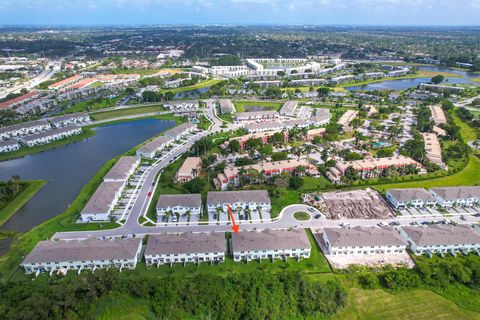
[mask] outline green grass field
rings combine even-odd
[[[4,207],[0,211],[0,227],[16,212],[32,198],[47,182],[43,180],[33,180],[31,181],[22,181],[22,183],[27,185],[25,189]]]
[[[242,101],[238,100],[240,101],[234,101],[234,104],[237,112],[244,112],[246,111],[245,107],[252,106],[259,106],[269,110],[274,110],[278,111],[284,103],[280,102],[262,101]]]
[[[127,116],[136,115],[140,115],[146,113],[160,112],[165,110],[163,106],[159,104],[160,105],[155,105],[138,107],[134,107],[115,110],[100,112],[94,113],[89,116],[95,120],[102,120]]]
[[[413,319],[417,320],[426,319],[480,319],[480,314],[462,309],[454,303],[443,297],[431,291],[425,290],[411,290],[396,294],[391,294],[383,290],[364,290],[355,288],[350,290],[349,303],[345,309],[341,311],[331,319],[359,320],[364,319],[372,320],[376,319],[380,320],[387,319],[391,320],[398,319]]]
[[[470,80],[474,82],[480,82],[480,77],[476,78],[471,78]]]
[[[149,319],[150,311],[147,302],[141,299],[136,299],[130,296],[112,293],[104,297],[103,297],[95,304],[95,308],[93,312],[93,318],[100,320],[134,320]]]
[[[123,97],[119,96],[111,99],[107,98],[96,98],[83,101],[75,104],[65,109],[62,114],[68,114],[73,113],[90,111],[108,108],[114,107],[117,102]]]
[[[222,80],[215,80],[211,79],[209,80],[201,81],[195,84],[196,85],[168,89],[164,89],[160,90],[161,93],[170,92],[171,92],[175,94],[182,92],[194,90],[206,87],[209,87],[220,82]]]

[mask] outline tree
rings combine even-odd
[[[288,153],[286,152],[275,152],[277,153],[273,153],[271,157],[272,159],[272,161],[277,161],[286,160],[288,157]]]
[[[304,184],[304,180],[300,177],[296,176],[291,176],[289,180],[289,187],[292,189],[296,190],[300,189],[303,185]]]
[[[317,91],[320,97],[324,97],[328,95],[332,90],[331,88],[325,87],[320,87]]]
[[[434,84],[438,84],[442,82],[443,82],[444,78],[444,76],[442,75],[437,75],[431,78],[431,82]]]
[[[240,151],[241,147],[240,142],[237,140],[231,140],[229,143],[229,148],[232,153],[238,153]]]
[[[359,176],[357,172],[353,167],[354,166],[350,166],[345,170],[344,177],[349,181],[355,181],[359,179]]]
[[[197,177],[185,183],[184,186],[190,193],[200,193],[204,188],[206,184],[207,183],[203,180]]]

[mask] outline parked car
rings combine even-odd
[[[419,223],[415,221],[413,221],[409,224],[412,225],[419,225]]]
[[[315,209],[310,207],[309,209],[308,207],[308,211],[313,212],[315,212]]]
[[[319,219],[321,216],[322,215],[318,214],[314,216],[315,219]]]

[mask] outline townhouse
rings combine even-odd
[[[288,131],[278,130],[272,130],[270,131],[264,132],[252,133],[238,137],[230,138],[228,141],[230,142],[234,140],[238,141],[239,142],[242,149],[246,147],[248,141],[252,139],[256,139],[260,140],[262,144],[267,144],[273,135],[277,133],[281,133],[283,137],[283,142],[287,143],[288,139]]]
[[[436,134],[432,133],[422,133],[422,138],[423,136],[425,150],[427,159],[433,163],[434,163],[442,167],[442,168],[446,168],[446,165],[443,163],[441,146],[438,138]]]
[[[351,126],[350,128],[350,123],[356,118],[358,117],[358,111],[349,109],[341,116],[337,122],[342,128],[342,129],[344,132],[348,132],[352,130]]]
[[[444,207],[461,206],[465,206],[469,207],[471,206],[480,204],[480,186],[463,186],[461,187],[445,187],[431,188],[430,191],[435,198],[439,206]]]
[[[125,184],[121,181],[122,182],[102,182],[82,210],[80,214],[80,218],[82,222],[101,221],[109,221],[111,212],[113,211],[117,203],[121,196]]]
[[[386,195],[387,200],[394,208],[399,210],[403,209],[407,207],[415,207],[420,208],[428,206],[431,207],[436,206],[437,202],[436,198],[429,192],[423,188],[407,188],[403,189],[391,189],[387,190]]]
[[[411,158],[400,155],[399,156],[387,158],[366,158],[362,160],[346,161],[337,161],[334,167],[330,168],[326,176],[333,182],[340,182],[346,171],[350,167],[354,169],[362,180],[381,176],[387,170],[393,169],[398,170],[409,168],[409,167],[418,170],[419,175],[425,173],[423,166],[419,163]]]
[[[198,111],[199,106],[199,102],[195,100],[185,101],[174,101],[166,102],[162,105],[169,110],[177,113],[186,112]]]
[[[196,129],[196,125],[195,124],[187,123],[183,123],[173,128],[166,131],[165,130],[164,136],[174,141],[179,139],[188,134],[192,132]]]
[[[202,262],[219,263],[224,262],[227,249],[225,235],[222,233],[189,233],[174,234],[150,235],[144,252],[146,266],[158,266],[166,264],[183,263],[194,263],[199,264]]]
[[[39,120],[31,122],[10,126],[0,128],[0,139],[9,139],[37,133],[51,129],[51,126],[49,122],[45,120]]]
[[[453,224],[442,225],[436,224],[434,225],[414,227],[406,226],[400,228],[400,233],[406,240],[411,251],[417,255],[440,253],[440,254],[449,253],[455,254],[458,252],[467,253],[471,251],[480,252],[480,234],[469,225],[451,225]]]
[[[202,166],[202,162],[200,157],[187,157],[180,168],[177,172],[175,176],[175,182],[180,183],[184,183],[189,181],[197,177],[199,174],[201,170]]]
[[[133,174],[140,163],[141,158],[137,156],[122,156],[113,166],[109,171],[104,177],[103,180],[106,182],[122,182],[126,183],[129,177]]]
[[[69,137],[75,135],[82,134],[82,128],[76,125],[69,125],[69,126],[42,132],[20,138],[20,142],[24,144],[29,147],[51,143],[51,142]]]
[[[168,138],[164,136],[159,136],[148,142],[137,149],[136,154],[138,156],[146,158],[153,159],[156,155],[158,153],[162,150],[167,147],[172,143],[172,139]]]
[[[298,106],[298,101],[286,101],[281,108],[279,114],[285,116],[290,116],[290,117],[294,115],[296,110]]]
[[[267,190],[245,190],[243,191],[216,191],[208,192],[207,197],[207,210],[211,213],[216,213],[218,209],[228,214],[228,205],[234,211],[242,209],[259,210],[263,212],[271,212],[271,202]]]
[[[446,116],[441,105],[430,105],[429,108],[431,112],[431,117],[435,124],[435,125],[446,124],[447,122]]]
[[[20,146],[17,141],[13,140],[1,141],[0,139],[0,153],[4,153],[11,152],[19,150]]]
[[[312,141],[316,136],[323,137],[324,137],[326,133],[326,129],[324,128],[317,128],[315,129],[311,129],[307,131],[306,136],[306,140],[308,141]]]
[[[63,89],[81,80],[82,78],[83,77],[79,75],[75,75],[70,77],[54,83],[48,86],[48,89],[51,90],[55,90],[55,91]]]
[[[21,95],[15,98],[0,103],[0,110],[9,109],[23,105],[24,105],[38,98],[43,95],[43,93],[39,91],[33,91],[26,94]]]
[[[166,216],[167,213],[178,214],[182,215],[188,212],[193,215],[200,215],[202,211],[202,203],[201,194],[174,194],[170,195],[160,195],[157,202],[156,207],[157,218],[158,217]]]
[[[460,87],[447,85],[438,85],[425,83],[421,83],[418,87],[422,90],[429,90],[442,93],[445,92],[459,94],[457,93],[462,93],[465,89],[464,87]]]
[[[266,110],[268,111],[261,111],[241,112],[236,114],[234,118],[235,122],[253,121],[257,121],[274,120],[279,118],[279,113],[276,111],[270,110]]]
[[[108,268],[112,267],[122,269],[134,269],[140,257],[142,245],[142,238],[103,240],[91,238],[86,240],[75,240],[67,241],[63,240],[55,241],[40,241],[34,248],[25,258],[21,264],[21,266],[27,274],[58,271],[65,272],[69,270],[78,270],[78,272],[85,269],[92,270],[100,268]]]
[[[79,124],[90,122],[90,117],[88,114],[82,113],[78,113],[76,114],[66,115],[53,118],[50,118],[49,121],[55,128],[58,128],[70,125]]]
[[[260,179],[259,175],[261,174],[266,179],[285,173],[292,174],[301,172],[311,176],[317,176],[320,174],[316,167],[304,160],[289,159],[280,161],[267,162],[239,167],[226,167],[222,173],[219,173],[213,182],[217,189],[226,190],[231,186],[236,187],[240,185],[240,177],[251,179]],[[251,171],[255,171],[258,176],[251,176]]]
[[[406,242],[395,228],[387,227],[367,227],[357,226],[352,228],[324,228],[322,234],[315,233],[315,238],[320,241],[320,245],[326,249],[328,255],[362,255],[366,256],[374,254],[400,254],[405,252],[406,248]]]
[[[302,229],[294,229],[292,230],[265,230],[260,232],[254,231],[243,231],[236,234],[232,234],[231,241],[231,249],[233,256],[235,262],[257,260],[268,259],[273,260],[277,259],[286,260],[289,258],[300,259],[310,257],[311,249],[311,244],[304,230]]]

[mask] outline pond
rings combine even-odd
[[[96,135],[80,141],[43,152],[12,160],[0,162],[0,180],[8,180],[13,175],[18,175],[25,180],[47,180],[48,182],[32,199],[6,222],[1,229],[6,230],[13,230],[23,232],[63,212],[75,198],[81,189],[108,160],[125,152],[153,136],[175,125],[175,121],[168,121],[153,119],[138,120],[108,125],[95,128]]]

